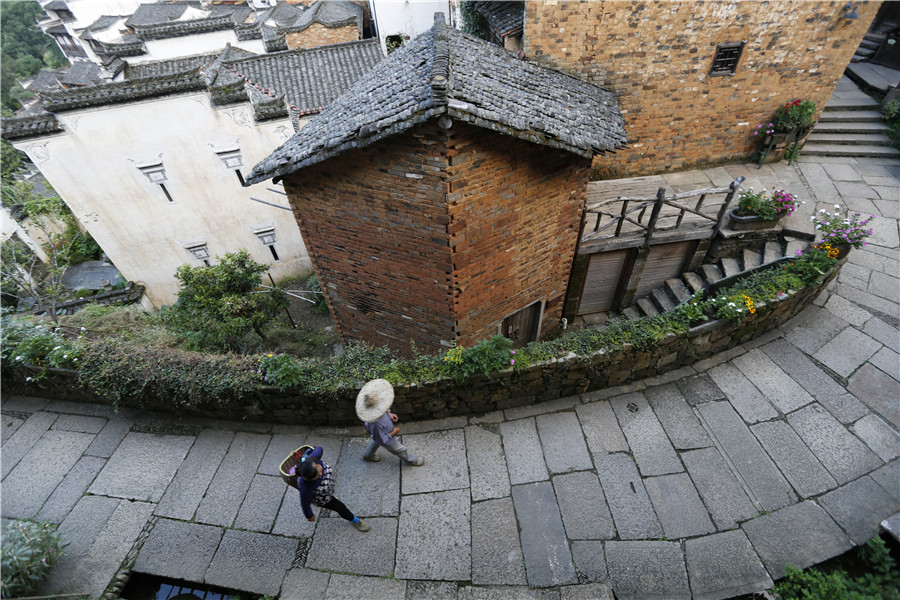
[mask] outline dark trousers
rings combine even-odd
[[[333,496],[329,502],[321,506],[324,508],[332,510],[338,513],[344,520],[352,521],[354,517],[353,513],[339,500]]]

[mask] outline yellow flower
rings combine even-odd
[[[745,295],[743,295],[744,302],[750,314],[754,314],[756,312],[753,301],[749,296]]]

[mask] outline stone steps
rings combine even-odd
[[[862,157],[873,158],[892,158],[896,159],[900,158],[900,151],[889,146],[871,146],[839,144],[811,144],[807,143],[802,150],[803,155],[810,156]]]
[[[825,134],[863,134],[867,135],[876,134],[886,134],[891,130],[883,121],[871,122],[864,121],[858,122],[826,121],[818,121],[809,137],[820,133]]]
[[[876,133],[869,134],[857,133],[821,133],[813,131],[807,140],[807,144],[830,145],[854,145],[877,146],[890,146],[890,139],[883,135]]]
[[[832,122],[836,121],[843,122],[883,122],[883,117],[881,111],[870,109],[850,109],[830,110],[826,107],[821,114],[819,118],[819,122]]]
[[[621,311],[621,316],[630,320],[637,320],[643,317],[663,313],[674,309],[679,305],[690,300],[692,295],[703,290],[713,283],[774,262],[786,256],[794,256],[798,250],[806,249],[808,242],[791,236],[785,236],[781,239],[769,241],[754,248],[745,248],[737,256],[724,258],[714,263],[703,264],[696,272],[684,273],[681,277],[666,280],[663,285],[655,289],[648,295],[637,300],[634,305]]]

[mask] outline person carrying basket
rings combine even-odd
[[[395,424],[399,418],[389,410],[394,398],[393,388],[389,381],[382,379],[368,381],[359,392],[356,403],[356,414],[365,423],[365,427],[370,436],[370,440],[363,454],[364,461],[377,462],[382,459],[377,453],[378,447],[383,447],[388,451],[397,456],[409,466],[420,466],[424,464],[424,458],[410,455],[407,448],[395,437],[399,432],[399,428]]]
[[[311,450],[307,450],[296,467],[297,481],[297,486],[299,490],[302,510],[308,521],[314,522],[316,518],[311,508],[311,504],[337,512],[344,519],[351,522],[356,529],[362,532],[369,531],[370,525],[356,516],[338,499],[334,495],[335,482],[332,468],[321,460],[324,450],[320,445]]]

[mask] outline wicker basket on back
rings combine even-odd
[[[308,445],[303,445],[294,451],[281,463],[280,470],[280,474],[285,483],[296,489],[298,488],[296,475],[291,475],[290,470],[301,462],[303,455],[307,452],[313,450],[313,447]]]

